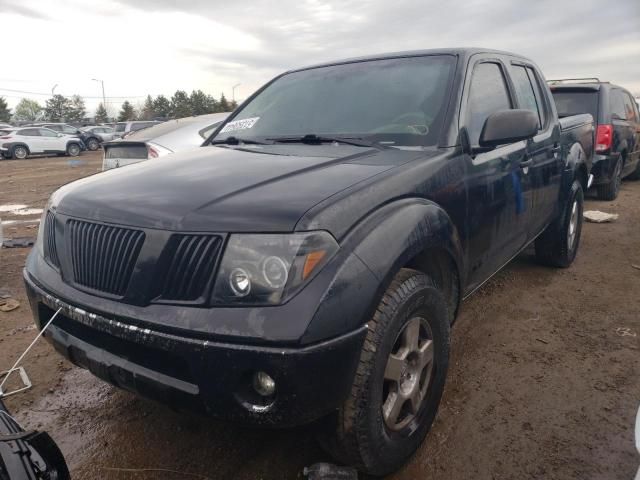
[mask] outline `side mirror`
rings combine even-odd
[[[481,147],[495,147],[499,145],[512,143],[531,138],[538,132],[538,117],[533,111],[520,109],[513,109],[499,111],[492,114],[486,119],[480,136],[479,143]]]

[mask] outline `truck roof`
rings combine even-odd
[[[430,49],[403,51],[382,53],[350,58],[321,63],[293,69],[286,72],[287,73],[328,66],[364,61],[397,58],[430,55],[454,55],[465,59],[476,54],[487,53],[491,53],[519,58],[531,62],[531,60],[520,55],[505,51],[475,47],[473,48],[457,48],[435,49]]]

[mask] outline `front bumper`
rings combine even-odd
[[[34,281],[25,269],[24,278],[30,303],[38,327],[42,328],[59,307],[60,312],[44,335],[58,351],[73,362],[112,384],[181,409],[197,410],[227,420],[279,427],[308,423],[335,410],[350,392],[367,326],[362,326],[344,335],[301,348],[250,345],[220,342],[136,326],[122,318],[108,316],[77,307],[73,302],[52,295]],[[268,399],[260,398],[252,389],[253,374],[258,371],[267,372],[276,381],[276,394]]]

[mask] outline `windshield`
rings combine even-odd
[[[230,137],[251,140],[273,140],[279,137],[305,136],[311,134],[321,136],[362,138],[391,145],[436,145],[444,115],[455,61],[454,56],[438,55],[368,61],[316,68],[289,73],[275,80],[242,109],[212,140],[221,141]]]

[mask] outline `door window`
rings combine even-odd
[[[469,93],[467,121],[468,132],[471,145],[478,145],[481,132],[485,122],[489,115],[501,110],[511,109],[512,107],[503,72],[499,64],[490,62],[477,65],[474,70]]]
[[[57,137],[58,134],[55,132],[49,129],[45,128],[40,128],[39,131],[40,136],[45,137]]]
[[[53,130],[60,132],[62,131],[62,126],[60,125],[47,125],[46,127]]]
[[[629,121],[634,122],[638,122],[637,108],[635,102],[632,98],[628,93],[624,93],[624,105],[626,113],[626,117]]]
[[[24,129],[19,132],[20,135],[27,136],[40,136],[39,129],[31,128],[33,129]]]
[[[534,92],[538,109],[540,120],[541,128],[545,128],[547,124],[547,108],[545,100],[545,95],[539,75],[536,74],[533,68],[527,66],[526,70],[530,81],[534,88]]]
[[[538,116],[538,128],[542,128],[542,120],[538,104],[531,80],[524,66],[514,66],[512,70],[512,79],[514,83],[516,94],[520,108],[532,111]]]
[[[624,103],[623,95],[621,91],[616,89],[611,91],[612,113],[612,118],[620,120],[627,120],[627,115]]]

